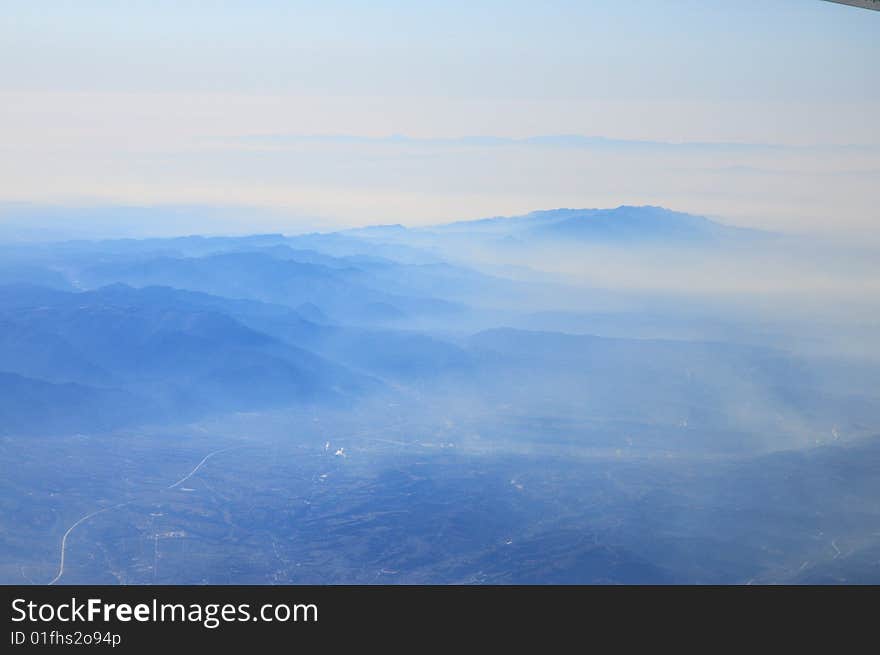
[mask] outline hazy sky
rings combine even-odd
[[[824,226],[872,231],[880,184],[880,14],[816,0],[678,0],[539,2],[170,2],[2,1],[0,16],[0,201],[45,204],[192,204],[272,208],[333,223],[402,222],[421,223],[560,206],[601,206],[650,203],[719,216],[744,224],[796,230]],[[527,137],[564,134],[666,142],[722,142],[800,146],[856,143],[861,149],[653,147],[649,153],[630,147],[454,141],[465,136]],[[338,140],[289,138],[308,135],[345,135],[379,138]],[[396,133],[416,140],[381,140]]]

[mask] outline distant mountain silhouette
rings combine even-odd
[[[92,266],[83,271],[82,280],[89,285],[95,286],[119,281],[135,286],[167,286],[235,298],[249,299],[295,307],[310,303],[332,317],[371,321],[376,318],[375,306],[394,307],[380,314],[383,320],[395,315],[413,315],[455,312],[459,309],[455,304],[441,299],[397,294],[374,288],[369,274],[353,266],[335,267],[278,257],[276,253],[251,251],[213,254],[202,257],[169,257],[145,258],[134,262],[122,260]]]
[[[0,435],[72,434],[79,431],[86,432],[112,429],[134,422],[155,422],[162,419],[160,408],[155,404],[120,389],[102,389],[74,383],[57,384],[11,373],[0,371]]]
[[[248,409],[301,402],[343,402],[381,386],[375,380],[291,343],[251,328],[219,310],[224,300],[166,288],[133,289],[120,284],[92,292],[68,293],[29,287],[0,288],[0,370],[8,375],[0,381],[0,394],[15,395],[27,383],[34,398],[50,397],[60,409],[71,403],[100,404],[107,394],[130,395],[148,399],[153,406],[190,417],[208,409]],[[302,335],[316,327],[289,310],[287,319]],[[9,405],[10,419],[20,411]],[[241,301],[228,301],[232,306],[241,309]],[[132,420],[140,413],[128,412]],[[127,414],[120,409],[119,421]]]
[[[435,228],[442,232],[472,232],[476,234],[518,237],[522,239],[559,239],[622,243],[638,242],[703,243],[757,238],[768,233],[743,228],[727,226],[704,217],[653,206],[621,206],[613,209],[560,209],[536,211],[525,215],[510,217],[498,217],[452,223]]]

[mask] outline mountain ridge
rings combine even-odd
[[[534,211],[521,215],[492,217],[441,224],[430,229],[442,233],[456,233],[471,232],[487,235],[544,239],[565,237],[581,240],[612,241],[693,241],[702,242],[749,239],[771,236],[769,232],[725,224],[700,215],[676,211],[653,205],[621,205],[614,208],[560,208]]]

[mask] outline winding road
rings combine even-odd
[[[212,457],[218,454],[232,450],[237,447],[229,447],[212,452],[207,455],[185,476],[176,482],[165,488],[167,489],[171,489],[175,488],[190,478]]]
[[[65,560],[67,541],[72,532],[79,526],[94,517],[102,513],[131,504],[135,500],[130,500],[125,502],[93,511],[81,517],[69,527],[62,537],[60,549],[60,560],[58,572],[54,578],[46,584],[53,585],[64,575]],[[240,446],[234,446],[214,451],[205,456],[188,474],[176,482],[166,487],[166,490],[175,488],[190,478],[212,457],[218,454],[242,447]]]
[[[69,536],[76,527],[97,515],[110,510],[118,508],[131,503],[132,501],[127,502],[104,508],[94,511],[82,517],[69,527],[62,537],[60,561],[59,569],[57,574],[47,585],[53,585],[63,576],[64,572],[65,559],[67,540]]]

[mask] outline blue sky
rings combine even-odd
[[[160,2],[5,2],[0,32],[4,49],[4,85],[9,89],[92,91],[217,91],[235,93],[322,93],[347,95],[432,96],[546,99],[550,98],[737,99],[823,101],[830,96],[847,101],[880,100],[880,86],[875,83],[879,16],[817,0],[730,1],[666,0],[547,2]]]
[[[379,137],[397,133],[420,138],[577,134],[636,140],[789,144],[880,144],[876,117],[880,108],[880,14],[815,0],[649,0],[626,2],[185,2],[7,2],[0,23],[0,99],[3,103],[0,201],[39,202],[212,203],[284,208],[292,213],[358,223],[387,218],[416,222],[578,203],[684,200],[685,178],[670,180],[666,194],[626,186],[621,179],[607,180],[604,193],[554,183],[570,177],[563,167],[611,171],[615,162],[533,153],[522,165],[535,169],[533,193],[522,193],[520,176],[485,179],[486,193],[455,181],[456,170],[483,165],[503,169],[490,153],[473,151],[437,156],[428,144],[419,156],[410,149],[401,164],[399,151],[329,147],[260,158],[240,139],[255,134],[292,135],[341,134]],[[748,222],[791,222],[798,193],[775,199],[790,211],[770,210],[768,197],[749,210],[746,197],[767,189],[769,177],[752,186],[718,180],[692,198],[686,209],[700,210],[702,192],[706,211]],[[729,160],[718,155],[677,164],[677,168],[780,170],[779,162]],[[880,164],[860,154],[861,159],[831,162],[837,172],[852,170],[864,178]],[[870,199],[849,180],[839,197],[861,199],[847,214],[863,213]],[[438,182],[439,190],[404,186],[414,167]],[[818,164],[806,159],[780,168],[789,172]],[[316,180],[308,163],[317,158],[327,170]],[[819,224],[829,207],[804,221]],[[718,200],[727,190],[739,200]],[[617,161],[622,176],[630,165]],[[676,166],[656,163],[660,172]]]

